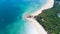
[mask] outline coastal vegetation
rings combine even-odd
[[[35,17],[38,22],[43,26],[48,33],[49,34],[60,34],[60,16],[59,18],[60,14],[60,6],[59,2],[56,2],[56,0],[54,5],[53,8],[45,10],[43,10],[43,12],[36,17]]]

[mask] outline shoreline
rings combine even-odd
[[[30,15],[35,16],[36,16],[42,13],[43,10],[46,10],[52,8],[54,4],[54,0],[47,0],[47,2],[42,6],[40,10],[37,11]]]
[[[40,8],[37,12],[36,10],[33,14],[28,14],[28,13],[23,16],[23,19],[27,20],[27,22],[28,20],[30,24],[31,24],[37,29],[38,33],[39,34],[47,34],[47,32],[43,27],[43,26],[36,21],[34,17],[42,13],[43,10],[46,10],[52,8],[54,4],[54,0],[47,0],[46,4],[44,4],[41,8],[41,10]]]

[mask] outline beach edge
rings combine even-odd
[[[34,27],[35,25],[35,27],[38,31],[39,34],[47,34],[47,32],[43,27],[40,23],[39,25],[39,22],[36,21],[34,17],[37,16],[42,13],[43,10],[46,10],[52,8],[54,4],[54,0],[47,0],[46,4],[44,4],[40,10],[36,11],[32,14],[26,14],[22,17],[25,19],[29,21],[29,23],[33,25]]]

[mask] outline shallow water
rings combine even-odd
[[[44,5],[46,2],[46,0],[0,0],[0,34],[28,34],[27,30],[30,30],[28,29],[29,27],[27,29],[27,26],[29,26],[33,28],[30,24],[28,25],[29,22],[22,20],[22,18],[23,14],[27,12],[32,13],[41,8],[43,4]],[[30,31],[30,33],[31,33],[31,32]]]

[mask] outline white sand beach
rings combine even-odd
[[[39,34],[47,34],[47,32],[43,27],[42,25],[37,22],[34,18],[34,16],[36,16],[40,14],[40,12],[41,14],[43,10],[48,9],[53,7],[54,1],[55,0],[47,0],[47,3],[46,4],[42,6],[42,8],[32,14],[28,15],[27,13],[24,17],[24,18],[29,21],[30,25],[31,24],[37,29],[38,33]]]
[[[52,8],[54,4],[54,0],[47,0],[46,4],[43,5],[42,8],[32,14],[34,16],[36,16],[40,14],[40,12],[41,14],[43,10]]]

